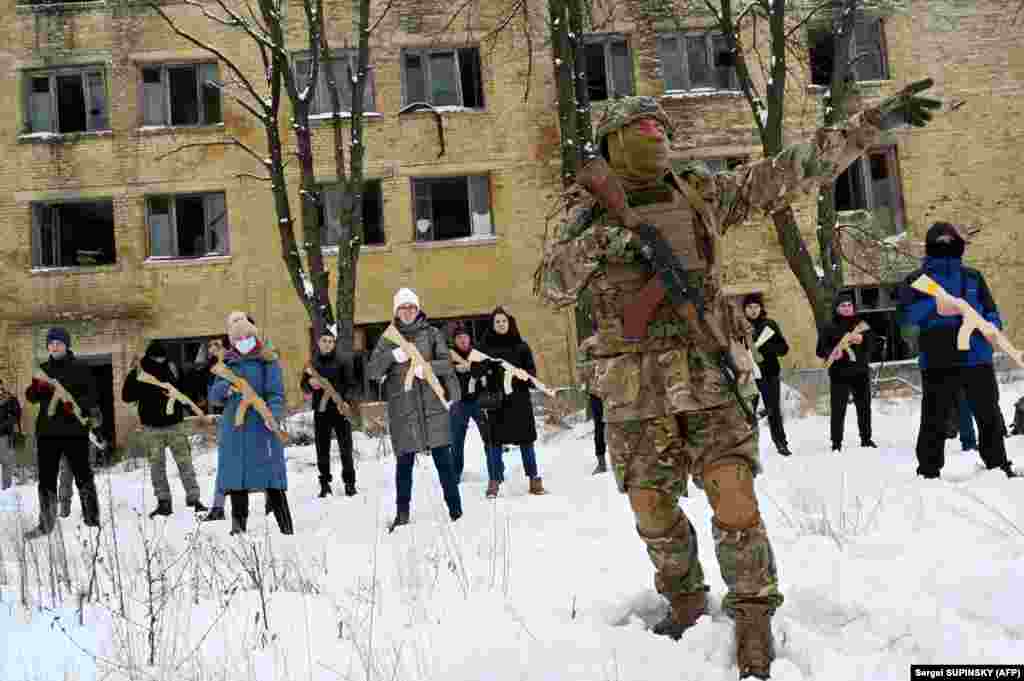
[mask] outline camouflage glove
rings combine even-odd
[[[942,102],[936,99],[917,96],[921,92],[931,88],[935,81],[929,78],[906,85],[900,92],[883,100],[876,109],[878,120],[878,127],[882,130],[888,130],[909,125],[920,127],[926,126],[932,117],[932,110],[941,109]]]

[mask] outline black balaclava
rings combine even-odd
[[[948,257],[959,258],[963,256],[966,244],[958,229],[953,224],[945,222],[936,222],[929,229],[926,236],[925,247],[926,255],[930,257]]]

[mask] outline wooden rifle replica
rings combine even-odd
[[[952,296],[947,292],[935,281],[926,275],[922,275],[910,284],[912,288],[945,303],[956,306],[963,319],[957,337],[957,349],[961,351],[969,351],[971,335],[975,330],[979,331],[990,344],[997,345],[1013,359],[1019,366],[1024,367],[1024,352],[1015,348],[1007,336],[993,324],[985,319],[967,302]]]
[[[142,383],[157,387],[164,391],[167,398],[167,403],[165,411],[167,415],[173,414],[175,405],[179,403],[189,408],[196,416],[201,418],[205,416],[204,412],[187,396],[182,393],[170,383],[160,381],[140,367],[136,367],[136,380]]]
[[[507,361],[493,358],[473,348],[466,360],[459,356],[454,350],[450,351],[452,360],[457,366],[468,369],[470,364],[476,362],[491,361],[499,363],[504,369],[503,387],[505,394],[512,394],[512,379],[515,378],[532,384],[539,390],[549,397],[555,397],[556,393],[535,377],[524,370],[513,365]]]
[[[329,401],[333,401],[341,414],[351,419],[352,413],[350,405],[342,399],[331,383],[315,370],[311,363],[306,365],[304,372],[313,380],[319,384],[319,389],[325,393],[320,401],[318,412],[325,413]]]
[[[241,395],[242,399],[235,414],[234,427],[241,428],[244,424],[246,414],[249,408],[253,407],[262,418],[265,425],[282,443],[286,443],[287,435],[279,426],[270,408],[260,395],[256,392],[246,380],[233,372],[222,362],[218,362],[210,369],[211,373],[227,381],[235,391]]]
[[[852,346],[852,339],[854,335],[860,335],[871,329],[866,322],[861,321],[850,331],[845,334],[836,345],[831,354],[825,363],[824,368],[829,369],[835,360],[831,357],[836,356],[837,352],[840,357],[844,352],[850,355],[851,361],[856,361],[856,356]]]
[[[451,402],[445,398],[444,390],[428,362],[424,360],[422,355],[414,344],[405,339],[392,323],[385,331],[382,337],[388,340],[402,349],[409,358],[410,365],[404,379],[404,390],[407,392],[411,390],[415,376],[416,367],[422,367],[423,378],[430,386],[435,394],[442,403],[446,410],[450,410]]]
[[[32,377],[44,381],[50,385],[54,391],[47,409],[47,413],[50,418],[54,417],[59,402],[66,402],[70,407],[73,415],[86,430],[90,441],[100,450],[105,450],[107,445],[97,437],[93,430],[94,425],[91,419],[85,416],[72,395],[61,383],[41,370]]]

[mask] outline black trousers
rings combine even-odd
[[[590,407],[595,429],[594,434],[595,453],[597,458],[603,461],[606,455],[606,450],[605,427],[603,401],[598,397],[594,395],[590,395]]]
[[[830,376],[831,406],[831,439],[834,444],[841,444],[843,440],[845,419],[849,398],[852,394],[857,414],[858,427],[861,440],[869,440],[872,436],[870,402],[870,380],[868,372],[844,376],[837,375]]]
[[[998,385],[992,365],[943,369],[931,369],[922,371],[922,397],[921,420],[916,449],[918,464],[917,473],[927,476],[937,476],[944,464],[944,448],[946,436],[946,423],[962,389],[965,394],[978,426],[978,446],[980,455],[987,468],[1001,467],[1007,463],[1007,459],[1003,434],[1003,422],[999,407]]]
[[[325,412],[314,411],[315,443],[320,481],[332,482],[330,453],[332,433],[336,438],[339,446],[342,469],[342,479],[344,483],[355,484],[355,471],[353,457],[353,440],[351,423],[347,418],[339,413],[331,404]]]
[[[50,493],[55,500],[57,496],[59,468],[62,456],[66,457],[70,466],[79,491],[94,489],[94,479],[89,457],[90,451],[88,438],[52,438],[43,436],[37,439],[38,473],[38,487],[41,493]]]
[[[776,447],[787,446],[788,444],[784,429],[780,403],[781,397],[781,380],[779,375],[765,377],[755,380],[763,401],[768,417],[772,440]]]

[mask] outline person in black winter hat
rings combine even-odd
[[[464,467],[464,446],[470,420],[474,421],[486,448],[489,439],[488,424],[480,402],[479,396],[483,388],[485,371],[480,362],[470,362],[469,358],[474,348],[470,329],[461,321],[452,326],[450,334],[453,344],[453,359],[458,358],[455,363],[455,376],[459,382],[461,398],[453,402],[450,409],[453,469],[455,479],[461,483]]]
[[[840,451],[842,444],[847,403],[851,394],[854,401],[862,447],[877,448],[872,439],[870,381],[868,364],[875,341],[875,334],[869,330],[862,334],[853,334],[849,349],[844,351],[838,347],[841,340],[863,320],[857,313],[852,292],[842,292],[836,298],[833,322],[821,331],[817,345],[817,356],[823,359],[832,358],[833,362],[829,368],[830,390],[832,451]]]
[[[139,445],[144,449],[150,464],[151,478],[158,506],[149,517],[172,515],[173,510],[171,492],[166,470],[165,450],[170,449],[186,493],[186,505],[198,513],[208,510],[200,500],[200,493],[192,460],[191,446],[186,432],[183,427],[186,406],[177,401],[168,412],[170,396],[164,388],[139,380],[141,371],[162,383],[168,384],[180,391],[184,391],[183,378],[178,367],[168,359],[166,348],[160,342],[152,341],[147,348],[144,357],[137,362],[133,361],[122,388],[122,400],[129,404],[136,403],[142,428],[137,436]]]
[[[787,355],[789,347],[777,323],[767,317],[762,295],[758,293],[751,293],[744,297],[743,304],[744,314],[753,327],[754,350],[761,376],[756,382],[767,411],[772,439],[779,454],[783,456],[791,456],[784,428],[780,404],[781,396],[780,364],[778,358]]]
[[[1018,476],[1008,459],[1003,438],[1004,425],[999,408],[998,386],[994,372],[992,343],[980,333],[972,333],[968,350],[960,351],[957,346],[957,336],[963,321],[960,305],[969,305],[994,327],[1001,329],[1004,323],[982,272],[962,265],[966,242],[956,225],[937,221],[927,231],[925,245],[926,254],[921,269],[908,276],[901,290],[900,309],[903,323],[920,327],[918,360],[922,378],[922,399],[921,422],[916,448],[918,464],[916,473],[925,478],[939,478],[944,463],[945,425],[955,407],[958,395],[965,394],[965,401],[978,424],[978,450],[987,469],[1001,469],[1010,478]],[[927,275],[958,301],[954,304],[944,302],[913,289],[911,285],[922,274]]]
[[[47,332],[48,359],[40,365],[25,393],[27,402],[39,405],[36,427],[37,456],[40,515],[39,526],[25,534],[27,540],[50,534],[55,527],[57,511],[57,486],[61,456],[68,458],[81,497],[83,518],[87,526],[98,527],[100,518],[97,492],[89,458],[89,430],[98,426],[101,420],[95,383],[89,367],[76,358],[70,348],[71,336],[64,328],[55,327]],[[67,397],[57,391],[61,388],[66,391]]]

